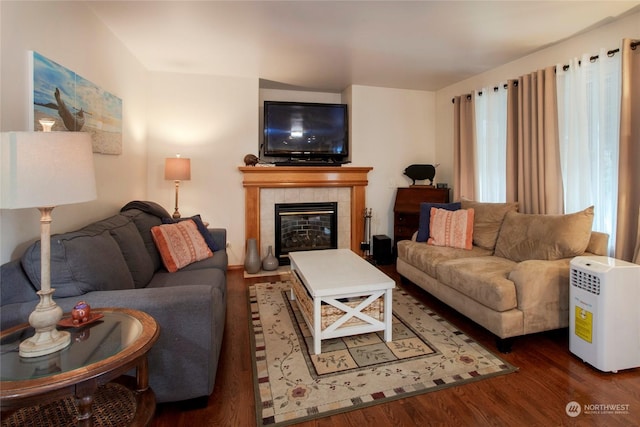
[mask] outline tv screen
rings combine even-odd
[[[346,104],[300,103],[293,102],[264,101],[264,155],[273,157],[333,159],[341,160],[348,156],[348,116]]]

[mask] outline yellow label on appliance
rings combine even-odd
[[[592,343],[593,323],[593,314],[581,307],[575,305],[575,333],[577,336],[590,343]]]

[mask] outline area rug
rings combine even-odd
[[[513,372],[517,369],[491,353],[400,288],[393,290],[393,341],[385,343],[381,332],[322,341],[321,355],[312,354],[313,340],[296,302],[290,300],[290,282],[283,281],[251,285],[249,290],[251,345],[258,426],[284,426],[414,395],[438,390]]]

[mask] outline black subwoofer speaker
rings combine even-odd
[[[393,261],[392,250],[392,246],[390,237],[383,235],[373,235],[373,257],[376,263],[376,264],[383,265],[391,264]]]

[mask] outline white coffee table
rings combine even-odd
[[[298,302],[306,322],[310,329],[314,340],[314,351],[316,355],[321,353],[321,340],[384,330],[384,338],[388,343],[392,338],[392,291],[396,282],[349,249],[324,250],[293,252],[289,253],[292,272],[304,286],[307,295],[298,295]],[[327,304],[338,309],[342,315],[323,329],[322,324],[322,304]],[[367,313],[367,308],[376,303],[380,303],[379,298],[384,300],[378,316]],[[303,310],[302,304],[305,297],[309,297],[311,310]],[[291,294],[292,300],[296,298],[293,288]],[[356,323],[351,319],[360,319]]]

